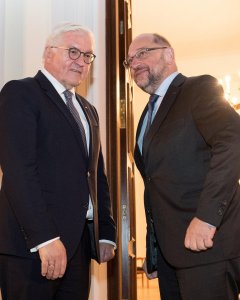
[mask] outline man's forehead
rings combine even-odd
[[[131,55],[132,53],[144,48],[150,47],[156,44],[153,41],[153,40],[152,36],[148,35],[142,35],[134,39],[129,48],[129,52],[127,52]]]
[[[85,46],[88,48],[92,48],[93,46],[93,42],[91,38],[91,35],[86,32],[82,31],[68,31],[70,32],[63,33],[61,40],[66,43],[70,45],[67,46],[71,46],[73,47],[78,44],[80,43],[80,44]]]
[[[133,40],[132,44],[138,44],[149,43],[153,42],[153,36],[148,34],[143,34],[145,35],[141,35],[137,37]]]

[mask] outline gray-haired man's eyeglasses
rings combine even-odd
[[[83,52],[78,49],[73,47],[71,48],[67,48],[59,46],[52,46],[49,48],[54,48],[63,49],[68,51],[69,58],[73,60],[77,60],[80,56],[83,56],[83,59],[86,64],[89,64],[93,62],[96,57],[96,55],[90,52]]]

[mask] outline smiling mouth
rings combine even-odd
[[[80,70],[74,69],[69,70],[76,73],[82,74],[82,71]]]
[[[137,77],[145,72],[148,72],[148,69],[144,68],[140,69],[137,69],[134,74],[135,77]]]

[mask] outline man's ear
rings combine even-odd
[[[46,47],[44,51],[44,58],[46,62],[47,60],[52,58],[53,54],[53,52],[51,48],[50,47]]]
[[[166,61],[170,64],[175,61],[175,57],[173,48],[169,47],[165,49],[165,57]]]

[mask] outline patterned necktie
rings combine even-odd
[[[67,106],[75,120],[79,128],[83,142],[86,153],[88,155],[87,145],[86,138],[85,130],[82,123],[81,119],[77,110],[73,103],[72,98],[73,94],[69,90],[65,90],[63,93],[66,99],[66,102]]]
[[[145,137],[149,130],[152,122],[152,115],[154,108],[154,106],[156,102],[159,97],[159,95],[153,94],[152,94],[149,99],[148,106],[148,115],[146,128],[144,133],[144,137]]]

